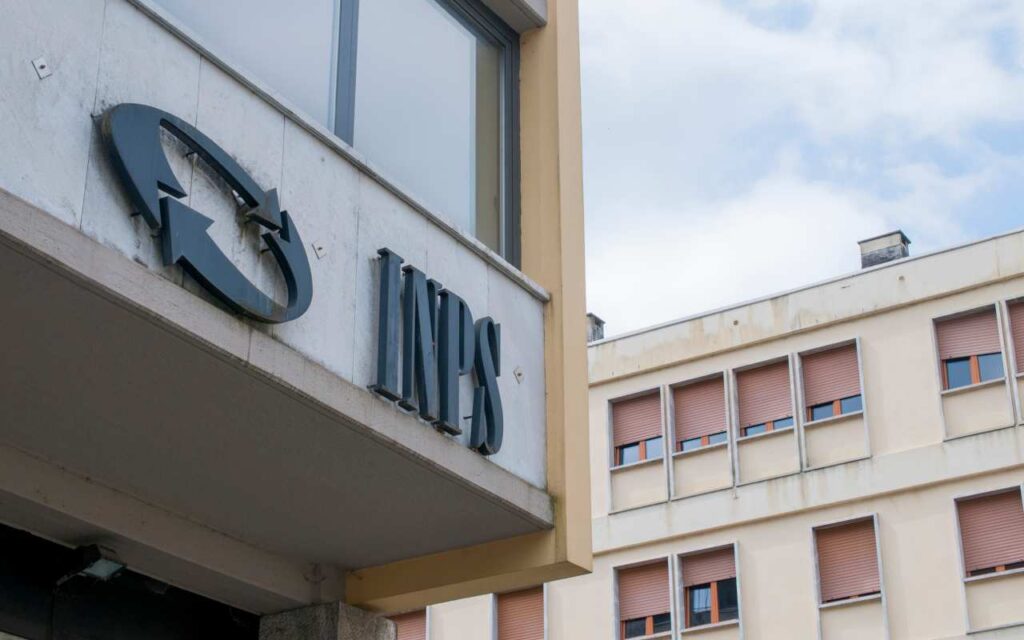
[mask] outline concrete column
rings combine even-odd
[[[361,609],[341,603],[326,603],[264,616],[260,619],[259,640],[396,640],[396,632],[394,623],[387,619]]]

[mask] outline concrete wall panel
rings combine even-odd
[[[761,435],[738,441],[739,481],[745,483],[756,481],[798,471],[800,466],[794,428]]]
[[[1005,384],[1000,382],[995,384],[987,384],[947,393],[942,396],[942,404],[948,437],[955,437],[1007,426],[1014,424],[1012,404]]]
[[[493,640],[493,599],[491,595],[484,595],[431,606],[429,612],[429,640]]]
[[[821,629],[821,640],[878,640],[885,637],[885,626],[884,611],[880,599],[872,599],[844,605],[824,608],[820,611]]]
[[[615,469],[612,473],[612,510],[617,511],[665,501],[667,497],[667,482],[664,465],[658,460]]]
[[[868,455],[864,421],[862,413],[846,416],[828,422],[805,427],[805,443],[808,466],[812,468],[826,466],[864,457]]]
[[[45,209],[66,223],[76,226],[80,224],[93,122],[91,118],[95,102],[105,0],[83,0],[71,3],[61,0],[15,0],[4,3],[0,31],[0,113],[0,139],[4,140],[4,153],[0,155],[0,183],[10,192]],[[44,57],[52,75],[40,80],[31,61]]]
[[[996,576],[967,583],[966,590],[967,601],[971,630],[978,630],[1013,624],[1024,624],[1024,574],[1017,573],[1006,576]]]
[[[674,484],[673,497],[681,497],[730,487],[732,483],[731,456],[727,446],[717,446],[697,450],[674,456],[673,461],[674,468],[673,479]]]

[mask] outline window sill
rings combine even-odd
[[[1018,568],[999,572],[995,572],[973,576],[964,577],[962,581],[966,584],[991,580],[995,580],[1016,575],[1024,574],[1024,568]]]
[[[863,410],[837,415],[805,423],[804,424],[804,429],[812,429],[816,427],[823,426],[854,419],[855,418],[862,418],[864,414]]]
[[[795,432],[795,427],[787,427],[784,428],[757,434],[739,437],[736,442],[741,443],[755,440],[783,434],[791,434]]]
[[[212,51],[206,41],[161,7],[153,0],[128,0],[131,4],[156,23],[251,91],[286,118],[305,130],[348,161],[359,171],[378,183],[436,226],[543,303],[550,302],[551,297],[548,291],[479,240],[464,233],[403,189],[400,184],[390,179],[360,153],[322,124],[314,120],[269,86],[241,71],[242,67]]]
[[[819,609],[822,610],[840,608],[870,601],[881,600],[881,593],[877,593],[848,599],[819,604]]]
[[[734,627],[739,626],[739,620],[737,619],[711,624],[703,625],[695,627],[681,629],[680,632],[683,635],[700,635],[701,633],[713,631],[728,627]]]
[[[946,389],[941,392],[941,397],[946,397],[953,396],[979,389],[995,386],[1006,383],[1006,377],[1004,377],[952,389]]]
[[[1009,623],[990,627],[968,630],[967,635],[973,635],[999,631],[1017,628],[1024,627],[1024,622],[1016,622],[1014,623]]]
[[[719,443],[706,445],[698,448],[686,451],[678,451],[673,454],[673,458],[678,458],[699,455],[699,454],[728,447],[728,441]]]
[[[665,632],[660,632],[652,635],[636,636],[630,638],[627,640],[654,640],[664,638],[670,638],[672,634],[670,630]]]
[[[644,466],[663,462],[663,458],[659,457],[660,458],[654,458],[612,467],[609,469],[613,473]]]

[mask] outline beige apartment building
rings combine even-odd
[[[616,640],[627,638],[726,640],[1024,638],[1024,514],[1021,501],[1024,453],[1021,377],[1024,373],[1024,232],[1019,231],[918,257],[908,257],[908,240],[900,231],[861,242],[862,269],[850,275],[594,343],[590,347],[590,406],[594,571],[590,575],[549,583],[541,593],[486,596],[431,607],[414,634],[407,624],[399,639]]]

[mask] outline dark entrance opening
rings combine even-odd
[[[258,617],[254,615],[180,589],[127,570],[105,582],[85,576],[76,576],[57,584],[76,564],[76,554],[73,550],[21,531],[0,525],[0,631],[29,640],[168,640],[207,638],[231,640],[254,640],[258,638]]]

